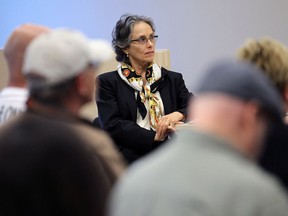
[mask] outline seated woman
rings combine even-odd
[[[120,64],[117,70],[98,76],[97,81],[99,84],[98,94],[96,100],[98,108],[100,126],[110,134],[128,162],[130,163],[150,152],[168,139],[170,133],[173,132],[175,124],[186,119],[187,113],[186,109],[192,94],[186,88],[182,75],[179,73],[170,71],[158,65],[154,62],[155,48],[155,44],[158,37],[155,33],[155,27],[153,22],[150,18],[143,16],[124,14],[116,24],[112,34],[113,38],[112,42],[116,55],[116,59]]]

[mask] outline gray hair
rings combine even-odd
[[[143,22],[147,23],[152,29],[154,33],[155,31],[155,26],[151,18],[145,16],[141,16],[128,14],[123,14],[120,18],[116,24],[115,28],[113,29],[112,36],[112,45],[116,54],[116,60],[120,62],[130,63],[129,59],[122,49],[126,48],[130,46],[130,38],[132,30],[133,27],[135,23]]]

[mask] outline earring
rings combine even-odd
[[[126,53],[127,58],[129,58],[129,53]]]

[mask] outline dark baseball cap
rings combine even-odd
[[[208,69],[198,83],[196,87],[195,94],[199,95],[203,93],[213,92],[217,92],[226,94],[237,98],[244,101],[254,101],[259,104],[259,106],[263,108],[270,114],[273,119],[278,121],[282,121],[284,112],[283,107],[283,101],[280,96],[276,89],[273,85],[271,81],[255,66],[247,62],[243,62],[232,59],[224,59],[226,60],[221,60],[213,64]]]

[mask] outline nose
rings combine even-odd
[[[152,39],[148,38],[147,37],[147,41],[146,45],[149,46],[149,47],[154,45],[154,42],[153,44]]]

